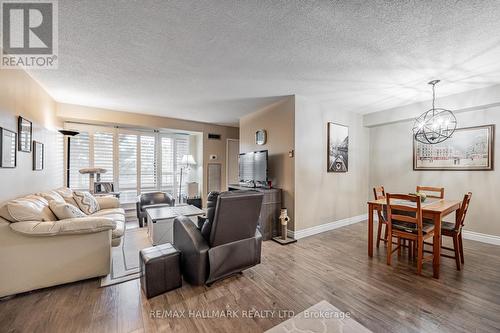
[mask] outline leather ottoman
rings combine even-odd
[[[140,268],[141,276],[140,278],[141,286],[147,298],[150,298],[164,293],[182,286],[182,281],[180,267],[180,257],[181,253],[170,243],[160,245],[140,250]]]

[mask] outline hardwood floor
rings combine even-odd
[[[424,276],[417,276],[415,264],[407,260],[406,252],[399,260],[395,254],[392,268],[386,265],[385,248],[381,246],[372,259],[367,257],[366,222],[349,226],[303,239],[292,245],[283,246],[271,241],[264,242],[261,264],[239,275],[214,284],[210,287],[193,287],[185,284],[182,288],[148,300],[142,294],[138,280],[100,289],[98,279],[85,281],[28,293],[0,303],[0,332],[204,332],[259,332],[271,328],[286,319],[277,317],[271,318],[152,318],[152,311],[176,310],[178,315],[183,310],[205,311],[236,310],[249,310],[290,310],[297,313],[324,299],[341,310],[350,312],[354,319],[375,332],[500,332],[500,247],[464,240],[465,264],[462,271],[456,271],[454,261],[443,258],[440,280],[432,279],[432,265],[424,264]]]

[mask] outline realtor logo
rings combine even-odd
[[[57,2],[51,0],[45,1],[21,0],[13,1],[11,0],[1,1],[1,27],[2,31],[1,44],[1,68],[17,68],[22,67],[30,69],[57,69]]]

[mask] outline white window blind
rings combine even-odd
[[[161,152],[162,156],[161,159],[162,163],[161,172],[161,190],[175,195],[174,188],[175,184],[174,183],[174,139],[171,137],[161,136]]]
[[[134,134],[119,134],[119,189],[121,193],[121,202],[133,202],[137,194],[137,150],[138,136]]]
[[[101,174],[101,181],[109,182],[113,182],[113,168],[114,160],[113,151],[114,137],[113,133],[97,132],[94,135],[94,151],[93,149],[94,157],[94,167],[107,169],[107,173]]]
[[[141,135],[140,140],[140,148],[141,182],[140,186],[141,188],[141,192],[145,192],[154,190],[157,188],[157,184],[156,161],[156,136],[147,136]]]
[[[64,176],[65,172],[64,171],[65,162],[64,164],[64,135],[60,133],[56,133],[56,161],[58,161],[56,165],[56,170],[54,170],[54,175],[59,178],[58,185],[59,183],[61,187],[65,183]]]
[[[181,136],[177,136],[175,139],[176,166],[176,195],[178,197],[181,168],[183,168],[183,174],[181,192],[181,196],[187,195],[187,183],[189,179],[189,174],[190,170],[186,166],[181,163],[183,156],[189,154],[189,136],[185,135]]]
[[[87,174],[84,175],[79,173],[79,170],[83,168],[88,168],[90,165],[89,134],[85,132],[80,132],[80,134],[76,136],[70,138],[71,142],[70,153],[70,187],[74,189],[82,189],[86,190],[89,186],[89,175]]]

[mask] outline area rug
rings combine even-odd
[[[101,279],[101,287],[108,286],[136,279],[140,277],[139,264],[139,250],[152,246],[147,235],[147,228],[136,228],[134,229],[127,229],[124,237],[120,246],[112,248],[111,269],[110,274]]]
[[[350,317],[350,313],[340,311],[335,307],[326,301],[323,300],[302,312],[265,332],[272,333],[300,333],[304,332],[311,333],[341,333],[365,333],[372,332]]]

